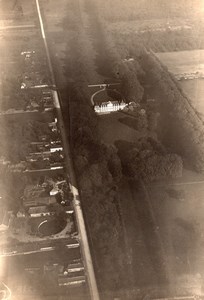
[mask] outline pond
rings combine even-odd
[[[67,222],[64,220],[60,220],[54,219],[52,220],[46,220],[40,223],[39,227],[38,225],[38,230],[40,234],[44,236],[48,236],[56,234],[62,231],[66,226]]]

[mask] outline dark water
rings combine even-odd
[[[60,232],[64,229],[66,225],[66,221],[60,222],[56,220],[52,220],[48,221],[42,224],[39,228],[39,232],[44,236],[48,236],[59,233]]]

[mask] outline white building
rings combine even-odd
[[[109,101],[107,102],[103,102],[100,104],[94,106],[94,109],[96,113],[101,114],[106,114],[111,112],[118,111],[124,109],[124,108],[126,105],[126,103],[122,101],[121,102],[117,101]]]

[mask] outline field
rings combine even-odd
[[[172,279],[175,285],[175,291],[181,284],[181,282],[186,281],[186,291],[190,288],[189,292],[199,293],[203,284],[203,276],[204,258],[202,249],[204,242],[203,230],[204,226],[203,217],[204,210],[203,199],[203,180],[194,181],[196,177],[194,173],[194,179],[192,182],[192,174],[187,174],[186,178],[183,178],[183,182],[176,182],[165,184],[152,185],[148,190],[158,227],[158,231],[161,236],[167,259],[171,268],[171,272],[177,283]],[[186,180],[190,175],[191,181]]]
[[[163,64],[166,65],[169,71],[176,75],[185,73],[189,74],[197,72],[204,75],[204,50],[193,50],[191,51],[182,51],[174,52],[158,53],[156,54]],[[204,114],[204,104],[203,100],[204,88],[204,79],[200,78],[189,80],[183,80],[179,81],[179,83],[183,89],[184,93],[192,100],[192,103],[195,108],[200,114]]]
[[[201,0],[184,0],[179,1],[171,0],[173,1],[155,0],[140,0],[136,1],[132,0],[123,0],[119,1],[115,0],[108,1],[96,0],[97,3],[100,9],[100,12],[105,19],[111,22],[115,22],[119,20],[124,20],[128,21],[134,19],[146,20],[147,19],[162,19],[160,18],[175,19],[181,17],[182,19],[185,15],[187,17],[195,15],[196,16],[202,15],[204,10],[203,1]],[[110,9],[111,6],[114,9]]]
[[[160,19],[155,19],[135,20],[127,21],[109,22],[108,26],[109,30],[113,33],[121,33],[124,35],[143,33],[150,32],[166,32],[170,27],[172,31],[182,30],[183,29],[188,30],[192,28],[189,22],[184,19],[184,20],[181,19],[171,20],[164,18]]]
[[[192,73],[193,73],[197,72],[204,73],[204,50],[192,50],[188,51],[180,51],[174,52],[158,53],[156,54],[159,59],[160,59],[162,63],[168,67],[169,71],[175,74]]]
[[[172,278],[172,282],[174,285],[174,289],[179,291],[179,286],[183,286],[186,292],[191,293],[203,293],[203,270],[204,258],[201,250],[204,242],[203,237],[203,208],[203,179],[203,175],[199,175],[188,170],[184,169],[183,177],[178,180],[170,182],[160,182],[153,184],[147,188],[151,202],[153,212],[157,221],[158,228],[158,232],[161,237],[163,245],[166,255]],[[169,71],[176,75],[185,73],[190,74],[198,72],[203,74],[204,70],[204,50],[196,50],[194,51],[185,51],[162,53],[157,53],[157,57],[168,67]],[[204,113],[203,96],[203,84],[204,80],[200,78],[191,80],[181,80],[179,83],[187,97],[191,99],[193,105],[199,113]]]
[[[131,284],[136,287],[140,287],[141,290],[140,293],[148,287],[157,286],[157,271],[152,261],[152,257],[145,242],[145,235],[143,231],[139,216],[138,210],[135,199],[134,199],[129,185],[128,180],[124,179],[120,182],[120,209],[123,221],[125,246],[127,258],[127,265],[128,263],[130,268],[129,273],[129,287]]]

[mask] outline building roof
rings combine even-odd
[[[40,206],[47,205],[51,204],[56,203],[56,198],[53,196],[49,196],[47,197],[43,197],[29,198],[25,198],[23,201],[24,206],[30,206],[28,207],[35,206]]]
[[[99,107],[102,106],[110,106],[117,105],[126,104],[122,101],[114,101],[116,100],[112,101],[103,102],[97,105],[94,105]]]
[[[5,231],[10,227],[4,224],[1,224],[0,227],[0,232],[3,232]]]
[[[2,207],[0,207],[0,232],[7,230],[9,226],[10,215],[7,210],[6,208]]]

